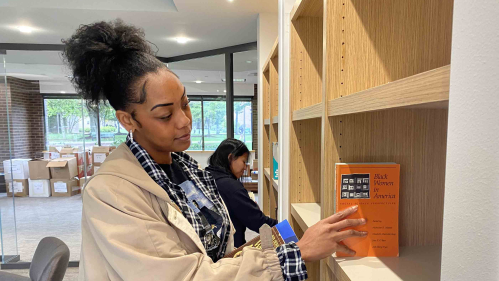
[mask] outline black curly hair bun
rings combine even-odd
[[[143,102],[136,93],[134,85],[141,77],[150,72],[154,72],[166,66],[155,57],[148,41],[146,41],[144,31],[134,26],[125,24],[121,19],[109,22],[98,22],[87,25],[81,25],[71,37],[62,41],[66,45],[63,54],[65,60],[72,72],[72,81],[77,91],[87,102],[90,107],[95,107],[102,101],[108,101],[117,110],[125,110],[130,103],[139,103]]]

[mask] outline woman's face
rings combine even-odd
[[[246,153],[238,157],[231,162],[231,170],[234,175],[238,178],[242,177],[247,166],[248,158],[248,153]],[[230,158],[233,155],[229,155]]]
[[[183,85],[177,77],[165,69],[162,69],[155,73],[149,73],[139,82],[137,87],[140,95],[145,95],[145,102],[141,104],[135,104],[131,105],[137,125],[134,132],[134,139],[142,145],[148,151],[151,149],[156,152],[179,152],[188,149],[191,143],[190,136],[192,124],[192,117],[187,94]]]

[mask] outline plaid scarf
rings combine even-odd
[[[213,232],[206,228],[203,223],[204,218],[198,215],[188,204],[188,199],[183,189],[179,186],[171,181],[163,170],[151,157],[129,134],[127,137],[126,143],[144,169],[153,180],[166,191],[171,200],[180,208],[182,213],[187,219],[198,235],[208,254],[214,262],[223,257],[226,251],[228,239],[230,235],[230,221],[223,205],[221,197],[217,189],[215,181],[209,173],[199,169],[197,162],[184,152],[172,153],[172,159],[178,163],[189,180],[193,182],[202,192],[204,196],[210,200],[214,204],[216,211],[223,219],[222,227],[220,237],[214,237]]]

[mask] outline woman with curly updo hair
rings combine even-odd
[[[86,99],[89,108],[96,108],[100,102],[108,102],[116,111],[116,117],[129,134],[126,140],[105,161],[99,170],[88,182],[83,192],[82,235],[82,247],[80,267],[80,280],[248,280],[303,280],[307,277],[305,262],[319,260],[338,250],[352,253],[338,242],[348,237],[366,235],[358,232],[340,231],[345,227],[364,223],[360,220],[344,220],[356,208],[334,215],[311,227],[297,243],[292,242],[273,249],[269,226],[261,227],[262,249],[246,248],[238,258],[223,258],[233,250],[233,228],[226,207],[217,190],[215,181],[209,173],[199,169],[197,162],[183,152],[190,146],[192,119],[187,93],[179,78],[154,56],[142,30],[117,20],[112,22],[100,22],[81,26],[65,43],[64,57],[72,73],[72,81],[78,93]]]

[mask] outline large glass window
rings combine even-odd
[[[100,127],[100,137],[102,146],[117,146],[124,142],[128,133],[125,128],[123,128],[116,117],[116,112],[109,103],[101,103],[99,106],[99,113],[98,115]]]
[[[252,137],[252,107],[251,100],[244,101],[234,100],[234,138],[243,141],[249,149],[252,149],[253,142]]]
[[[192,120],[191,143],[191,145],[188,150],[203,150],[203,131],[202,106],[202,102],[191,98],[190,106],[191,108]]]
[[[220,98],[213,100],[203,100],[204,116],[204,136],[205,150],[215,150],[221,142],[227,138],[227,132],[226,103],[225,98]]]

